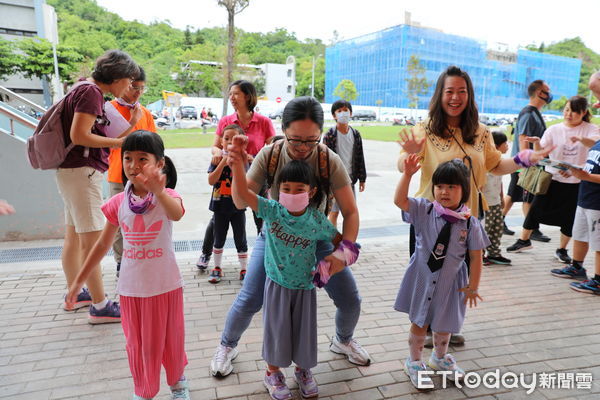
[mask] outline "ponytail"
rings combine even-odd
[[[170,157],[166,156],[164,157],[165,165],[162,171],[166,176],[166,188],[175,189],[175,188],[177,181],[177,173],[174,165]]]

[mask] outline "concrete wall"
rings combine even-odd
[[[7,240],[27,240],[59,238],[64,236],[64,223],[63,204],[57,190],[54,170],[42,171],[32,169],[26,157],[26,145],[23,140],[0,132],[0,198],[5,199],[16,208],[16,214],[0,217],[0,241]]]

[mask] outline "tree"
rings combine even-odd
[[[355,85],[352,81],[348,79],[344,79],[339,83],[335,89],[333,95],[339,97],[347,101],[351,102],[357,98],[359,94],[358,93]]]
[[[551,110],[555,110],[562,111],[568,101],[567,97],[563,96],[562,96],[558,99],[554,100],[549,104],[545,106],[547,109]]]
[[[14,42],[6,40],[0,38],[0,81],[7,77],[13,74],[17,70],[20,63],[19,57],[15,54],[14,49],[15,47]]]
[[[421,65],[418,57],[414,55],[411,55],[407,67],[407,71],[409,78],[405,79],[407,83],[407,96],[409,100],[408,108],[418,108],[418,104],[419,96],[426,94],[430,85],[425,76],[425,68]]]
[[[16,45],[22,53],[22,60],[17,70],[29,78],[34,77],[49,80],[54,73],[54,61],[52,45],[48,40],[36,38],[34,39],[28,38],[19,41]],[[78,70],[78,63],[84,58],[70,47],[58,45],[57,50],[59,77],[60,81],[70,81],[72,78],[72,74]]]
[[[234,56],[235,38],[234,19],[235,15],[243,11],[249,4],[249,0],[217,0],[218,4],[226,8],[228,15],[228,42],[227,57],[224,86],[223,95],[223,104],[222,115],[226,115],[227,109],[227,91],[233,80]]]

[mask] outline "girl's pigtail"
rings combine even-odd
[[[166,176],[166,188],[175,189],[175,188],[177,181],[177,173],[174,165],[171,159],[167,156],[164,157],[165,163],[165,165],[162,171]]]

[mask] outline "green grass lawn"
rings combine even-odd
[[[196,129],[159,130],[158,132],[162,139],[167,149],[180,148],[193,148],[210,147],[213,145],[215,128],[209,129],[205,135],[201,129],[196,128]]]

